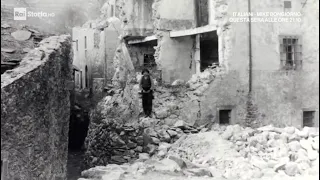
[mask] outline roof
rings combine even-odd
[[[77,66],[73,65],[73,70],[77,71],[81,71]]]

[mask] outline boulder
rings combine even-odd
[[[165,118],[164,120],[164,124],[168,125],[169,126],[174,126],[174,124],[179,120],[170,118]]]
[[[301,137],[299,135],[295,134],[291,134],[288,139],[288,142],[296,141],[300,141],[301,139]]]
[[[285,173],[290,176],[295,176],[298,172],[299,174],[299,171],[298,164],[294,162],[290,162],[286,164],[285,167]]]
[[[256,156],[252,156],[251,158],[251,162],[254,166],[259,168],[260,169],[264,169],[268,167],[268,163]]]
[[[257,178],[257,179],[261,178],[264,174],[262,171],[262,168],[261,170],[257,169],[256,169],[254,170],[253,171],[252,178]]]
[[[285,132],[291,135],[295,133],[296,128],[294,127],[287,127],[283,129],[284,131]]]
[[[159,119],[147,118],[142,118],[138,121],[141,121],[138,123],[142,125],[140,126],[147,127],[152,127],[156,126],[159,122]]]
[[[178,164],[174,161],[170,159],[166,158],[157,163],[154,163],[153,166],[155,171],[164,172],[177,172],[181,171],[181,169]]]
[[[310,137],[314,137],[319,136],[319,128],[317,127],[305,127],[304,126],[303,131],[307,131],[309,136]]]
[[[184,121],[180,120],[178,120],[174,125],[175,128],[185,128],[187,125]]]
[[[179,134],[177,132],[169,129],[168,131],[167,129],[167,133],[171,136],[169,137],[175,137]]]
[[[301,174],[305,173],[303,172],[311,168],[309,163],[305,162],[300,162],[302,163],[298,163],[298,169],[300,174]]]
[[[178,157],[174,156],[170,156],[172,155],[168,156],[168,158],[174,161],[178,164],[181,169],[183,169],[187,167],[187,165],[185,161]]]
[[[142,160],[148,160],[150,158],[149,154],[145,153],[140,153],[139,155],[139,159]]]
[[[169,110],[166,108],[161,108],[163,109],[156,110],[156,112],[155,113],[157,118],[159,119],[163,119],[169,116]]]
[[[158,145],[161,141],[159,139],[155,137],[151,137],[151,139],[152,143]]]
[[[319,136],[318,136],[313,139],[312,148],[318,152],[319,152]]]
[[[170,140],[170,135],[168,134],[166,130],[161,130],[158,134],[158,135],[160,139],[160,141],[165,142],[170,142],[171,138]]]
[[[198,177],[202,176],[213,177],[211,173],[208,169],[204,168],[194,168],[190,169],[187,169],[187,172],[193,174],[195,176],[200,176]]]
[[[312,145],[310,141],[304,139],[303,138],[300,142],[301,147],[307,151],[311,149],[312,149]]]
[[[200,120],[199,118],[200,106],[200,102],[196,99],[191,99],[191,100],[183,102],[183,103],[180,114],[181,118],[188,124],[191,126],[193,126],[197,123],[196,122]]]
[[[280,135],[280,138],[283,142],[287,143],[290,135],[288,133],[284,132],[283,131]]]
[[[296,134],[302,138],[308,138],[309,134],[309,131],[308,130],[304,128],[302,131],[298,130],[296,130]]]
[[[15,39],[19,41],[23,41],[28,40],[31,36],[32,33],[28,31],[22,30],[18,30],[16,31],[11,33],[11,36]]]
[[[300,143],[297,141],[293,141],[288,144],[290,150],[294,152],[298,152],[298,151],[301,147]]]
[[[228,140],[233,136],[234,132],[234,127],[232,126],[227,126],[225,131],[223,132],[222,137],[227,140]]]
[[[180,79],[178,79],[174,81],[171,85],[174,86],[180,86],[185,84],[185,81]]]
[[[14,53],[16,50],[17,49],[7,48],[1,48],[1,52],[12,53]]]
[[[284,170],[286,165],[286,162],[282,162],[277,164],[274,166],[274,171],[277,172],[280,170]]]
[[[315,160],[319,157],[319,153],[316,151],[312,149],[310,149],[306,152],[308,152],[308,157],[310,161],[314,161]]]
[[[166,152],[171,148],[171,144],[165,142],[161,142],[159,145],[158,150],[161,151],[162,150]]]
[[[148,144],[147,146],[148,154],[153,155],[154,154],[156,150],[156,146],[152,144]]]
[[[299,163],[304,162],[310,163],[310,162],[307,151],[303,149],[299,149],[296,155],[297,156],[297,160],[295,162]]]
[[[158,137],[158,135],[156,131],[152,128],[148,128],[144,130],[144,133],[149,136],[152,137]]]

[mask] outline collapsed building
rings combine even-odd
[[[318,126],[319,103],[318,98],[319,77],[318,68],[319,59],[318,52],[318,41],[314,41],[318,35],[319,23],[313,20],[314,15],[318,17],[317,10],[314,5],[318,1],[278,1],[271,3],[266,0],[262,1],[245,1],[234,0],[230,1],[216,0],[177,0],[173,1],[165,0],[113,0],[106,3],[104,7],[105,12],[104,19],[116,18],[121,20],[121,33],[115,53],[106,53],[110,56],[114,55],[113,59],[103,58],[106,62],[114,63],[107,71],[104,82],[116,77],[113,73],[119,71],[117,77],[126,76],[128,69],[133,68],[136,72],[145,67],[151,69],[161,83],[170,84],[176,80],[187,81],[200,74],[215,63],[227,71],[222,78],[208,84],[205,92],[200,98],[201,118],[213,117],[212,121],[230,124],[241,123],[248,115],[248,103],[255,107],[255,118],[260,120],[262,124],[273,124],[281,126],[290,125],[298,127],[307,126]],[[238,12],[246,12],[255,13],[264,11],[281,12],[301,12],[301,16],[293,17],[300,21],[288,23],[267,22],[263,23],[231,22],[229,18],[240,18],[233,15]],[[118,64],[120,54],[125,64]]]

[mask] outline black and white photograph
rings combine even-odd
[[[1,0],[1,180],[223,180],[319,180],[319,0]]]

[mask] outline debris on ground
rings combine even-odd
[[[179,138],[169,142],[162,131],[149,129],[146,131],[149,137],[159,139],[156,141],[151,139],[151,144],[155,145],[157,150],[151,153],[139,153],[137,160],[120,165],[110,164],[106,166],[99,166],[90,169],[82,173],[83,177],[90,179],[107,177],[113,179],[143,179],[152,175],[155,180],[166,179],[161,177],[170,177],[173,179],[182,179],[188,177],[192,179],[241,179],[245,180],[258,179],[315,179],[319,177],[319,151],[317,147],[319,146],[319,129],[306,127],[301,130],[292,127],[282,128],[278,128],[271,126],[267,126],[256,129],[248,128],[244,128],[238,125],[226,126],[221,126],[215,125],[210,132],[201,132],[187,135],[181,132],[186,127],[177,122],[177,128],[181,129]],[[169,135],[169,130],[176,131],[169,127],[166,131]]]

